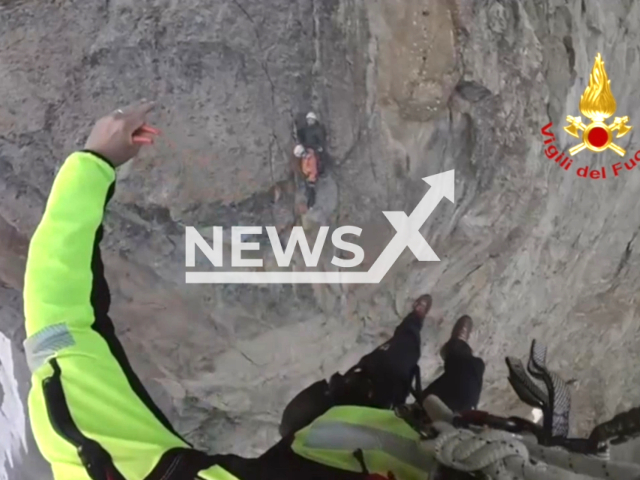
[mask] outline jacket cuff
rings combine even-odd
[[[98,153],[94,151],[84,149],[86,150],[80,150],[80,152],[88,153],[94,156],[103,161],[115,170],[115,167],[111,161],[105,157]]]

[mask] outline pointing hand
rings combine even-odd
[[[136,156],[143,145],[153,144],[155,136],[159,135],[160,131],[146,124],[146,115],[154,108],[154,103],[144,100],[136,104],[118,110],[98,120],[92,130],[84,148],[102,156],[111,162],[114,167],[118,167]]]

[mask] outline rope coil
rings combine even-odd
[[[494,480],[575,480],[598,479],[634,480],[640,479],[640,465],[611,461],[605,458],[572,453],[558,447],[542,447],[535,441],[507,432],[491,429],[487,429],[477,432],[456,428],[446,421],[437,421],[432,426],[441,433],[432,441],[431,448],[436,459],[442,465],[461,472],[482,472]]]
[[[527,462],[529,461],[529,453],[527,447],[508,433],[494,430],[487,430],[477,434],[467,430],[457,430],[453,429],[443,433],[435,440],[434,447],[437,460],[444,465],[459,471],[470,472],[482,470],[497,464],[510,457],[515,457]]]

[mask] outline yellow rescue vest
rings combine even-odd
[[[333,408],[296,434],[292,447],[295,453],[310,460],[347,471],[362,472],[363,466],[354,453],[360,450],[368,472],[386,477],[391,473],[396,480],[427,480],[437,467],[437,462],[421,449],[419,435],[404,421],[395,415],[394,411],[352,406],[343,406]]]

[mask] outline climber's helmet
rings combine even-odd
[[[309,112],[306,116],[306,118],[307,124],[312,125],[314,125],[317,121],[318,120],[316,114],[313,112]]]
[[[294,155],[298,158],[302,158],[304,155],[306,151],[306,150],[303,145],[296,145],[296,146],[294,149]]]

